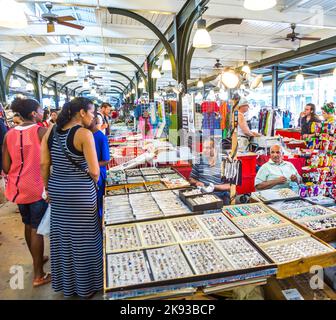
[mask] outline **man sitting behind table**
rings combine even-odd
[[[255,181],[255,186],[257,190],[273,189],[288,188],[290,182],[300,182],[301,178],[298,172],[292,163],[283,160],[283,148],[279,145],[273,145],[270,150],[270,155],[271,159],[260,168],[257,174]]]

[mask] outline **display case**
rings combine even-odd
[[[300,198],[299,194],[295,192],[288,188],[284,188],[280,189],[272,189],[259,191],[252,194],[252,197],[257,199],[261,201],[266,204],[274,201],[289,200],[291,200],[300,199]]]

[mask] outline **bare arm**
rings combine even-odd
[[[41,144],[41,155],[40,166],[41,174],[44,184],[46,191],[48,188],[48,181],[50,176],[50,172],[51,160],[50,153],[48,145],[48,140],[52,127],[50,127],[47,131],[47,133],[43,136]]]
[[[222,184],[220,185],[215,185],[215,191],[230,191],[230,184]]]
[[[192,178],[190,178],[189,181],[191,185],[198,186],[204,186],[204,183],[201,182]]]
[[[75,136],[75,140],[78,139],[78,142],[81,146],[81,148],[88,165],[88,170],[90,175],[95,182],[98,182],[99,178],[100,171],[95,146],[93,135],[88,129],[81,128],[76,132]]]
[[[239,125],[241,129],[244,134],[245,135],[251,137],[256,136],[249,128],[247,123],[243,115],[244,114],[239,113],[238,116],[238,125]]]
[[[2,160],[3,172],[7,175],[10,169],[11,165],[12,162],[8,151],[7,144],[6,139],[7,141],[7,134],[4,138],[2,149]]]
[[[263,190],[270,189],[277,185],[282,184],[283,184],[288,180],[284,177],[280,177],[280,178],[272,180],[266,181],[260,183],[255,186],[257,190]]]

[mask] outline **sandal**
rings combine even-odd
[[[46,273],[43,277],[35,279],[33,282],[33,287],[38,287],[51,282],[51,275],[50,273]]]

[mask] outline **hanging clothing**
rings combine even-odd
[[[71,296],[76,294],[80,296],[86,296],[103,288],[103,246],[97,211],[97,196],[94,181],[67,159],[52,132],[51,132],[48,142],[53,168],[48,183],[49,194],[51,202],[50,233],[51,270],[52,278],[52,288],[57,292],[62,291],[65,296]],[[75,133],[81,126],[76,126],[70,129],[59,132],[59,139],[69,156],[83,168],[88,168],[84,154],[75,149],[73,141]]]

